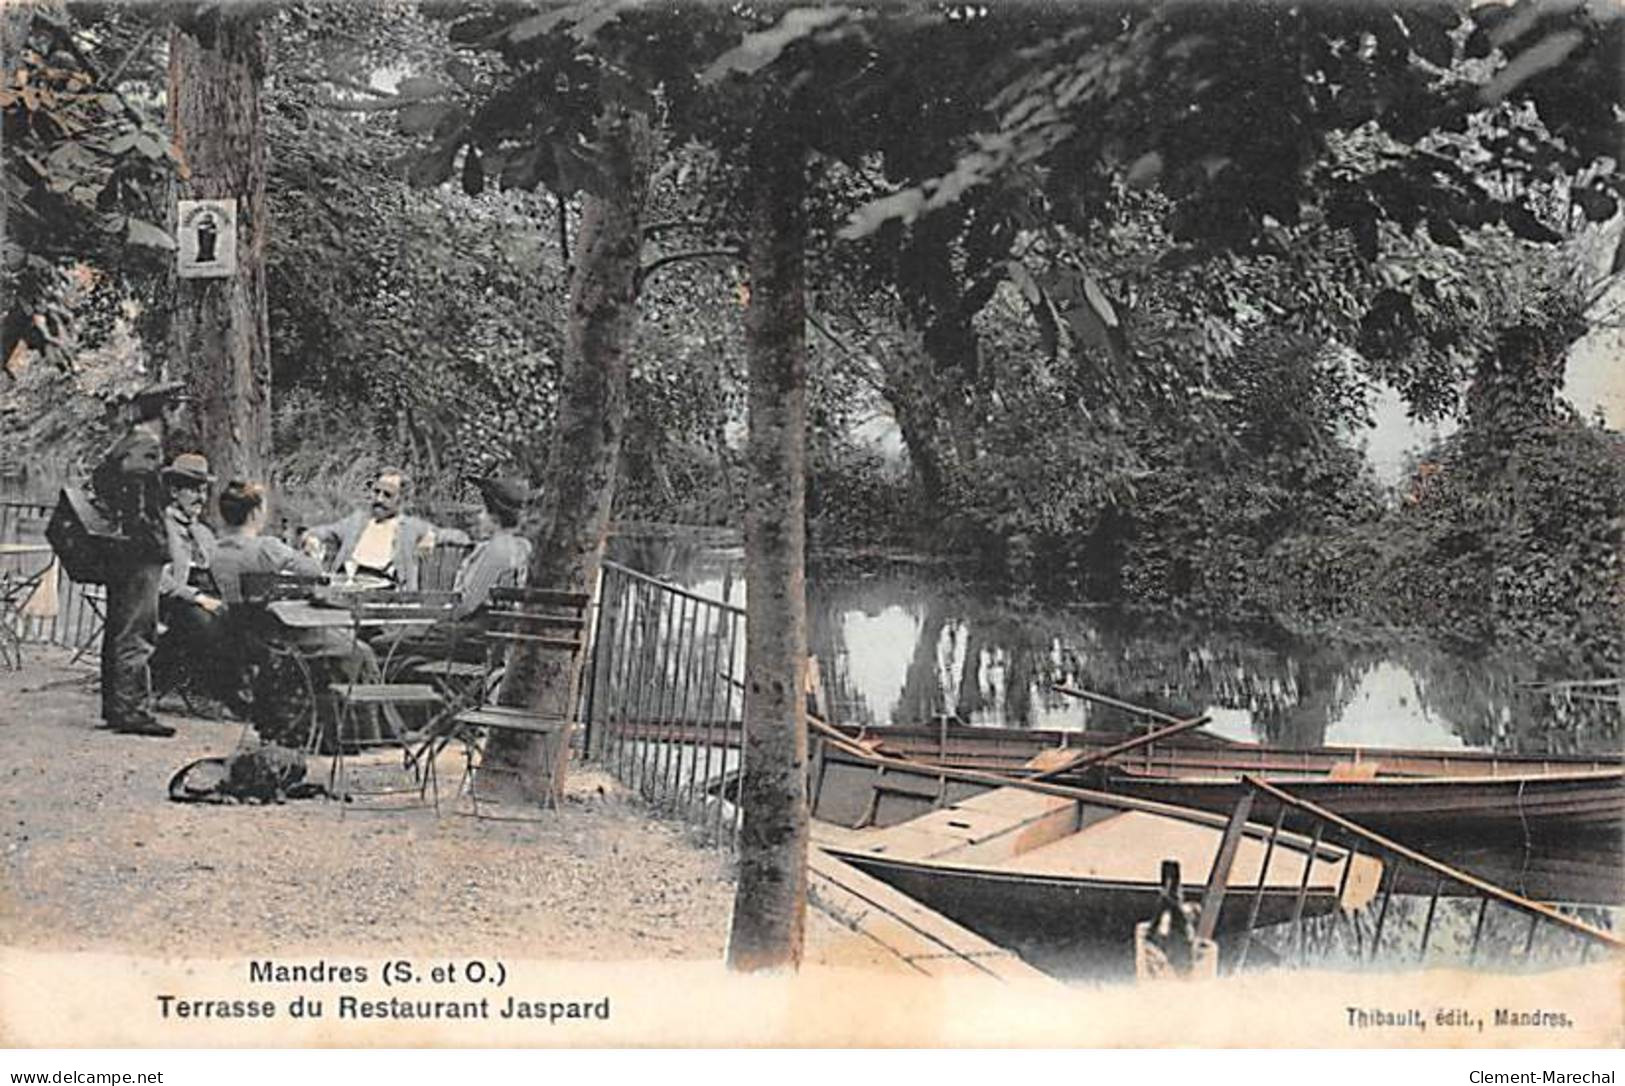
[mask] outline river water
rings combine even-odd
[[[974,725],[1071,729],[1118,727],[1132,718],[1054,691],[1055,682],[1067,683],[1183,717],[1208,712],[1212,730],[1234,739],[1303,747],[1331,744],[1426,749],[1478,749],[1528,753],[1613,753],[1619,751],[1623,711],[1616,691],[1605,701],[1593,691],[1553,691],[1538,684],[1590,677],[1541,671],[1527,661],[1440,647],[1419,634],[1396,631],[1353,639],[1137,617],[1117,611],[1027,598],[961,578],[938,566],[893,562],[862,565],[813,563],[808,573],[809,648],[819,659],[827,711],[843,724],[919,724],[946,715]],[[643,539],[620,539],[611,552],[623,564],[741,606],[744,595],[741,551]]]

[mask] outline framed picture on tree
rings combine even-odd
[[[206,200],[179,200],[177,208],[178,273],[181,278],[226,278],[236,273],[236,200]]]

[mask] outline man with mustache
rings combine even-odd
[[[176,456],[161,474],[170,500],[165,512],[168,537],[169,560],[162,570],[160,585],[160,619],[167,631],[159,641],[150,666],[155,673],[178,678],[186,671],[216,687],[222,677],[214,660],[225,639],[223,603],[216,593],[211,568],[217,545],[214,533],[201,518],[213,480],[206,457],[198,453],[184,453]]]
[[[414,591],[419,587],[419,561],[434,549],[438,537],[452,543],[466,541],[465,534],[454,529],[438,531],[431,523],[402,512],[410,482],[401,468],[382,468],[371,483],[369,508],[357,510],[338,521],[309,528],[301,541],[304,551],[319,559],[328,555],[327,569],[361,572],[388,577],[401,590]]]

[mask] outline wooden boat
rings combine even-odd
[[[1375,831],[1408,840],[1469,836],[1479,839],[1544,840],[1594,835],[1603,844],[1618,839],[1625,824],[1625,768],[1582,771],[1449,777],[1349,777],[1275,773],[1260,776],[1299,798],[1335,812]],[[1219,812],[1231,810],[1246,789],[1238,773],[1199,777],[1171,777],[1111,767],[1101,775],[1100,785],[1113,792]],[[1254,818],[1273,819],[1276,806],[1266,802],[1255,807]]]
[[[1442,752],[1327,746],[1304,751],[1224,741],[1190,732],[1116,759],[1111,764],[1058,779],[1136,797],[1219,813],[1231,811],[1243,792],[1240,776],[1247,772],[1377,831],[1410,840],[1465,836],[1524,840],[1559,839],[1581,833],[1617,847],[1625,818],[1625,757],[1507,755],[1476,751]],[[1127,738],[1123,733],[1036,732],[959,726],[950,728],[890,728],[869,730],[860,741],[880,753],[951,766],[1017,774],[1040,771],[1080,751],[1103,750]],[[1254,819],[1273,819],[1274,806],[1266,802],[1254,808]]]
[[[1239,742],[1200,730],[1169,737],[1116,762],[1143,772],[1175,777],[1218,772],[1323,774],[1354,769],[1382,777],[1458,777],[1520,775],[1625,769],[1625,755],[1562,755],[1512,754],[1474,750],[1438,751],[1331,745],[1305,749]],[[1020,769],[1047,750],[1092,751],[1118,745],[1137,732],[999,728],[955,724],[891,726],[862,730],[847,726],[841,732],[879,746],[875,749],[932,763],[998,771]]]
[[[1610,851],[1625,849],[1625,756],[1523,755],[1473,751],[1417,751],[1389,748],[1326,746],[1303,750],[1236,742],[1194,730],[1114,758],[1109,764],[1061,774],[1064,783],[1219,813],[1231,811],[1242,792],[1241,774],[1252,774],[1381,833],[1422,844],[1446,839],[1560,841],[1579,835]],[[1018,775],[1044,771],[1077,754],[1104,751],[1134,737],[1132,733],[1058,731],[939,725],[837,730],[873,753],[954,768]],[[632,726],[639,737],[730,746],[737,738],[737,727],[647,722]],[[1265,800],[1252,812],[1256,821],[1272,820],[1276,809]]]
[[[1093,947],[1113,956],[1128,952],[1135,924],[1156,912],[1162,861],[1177,860],[1192,898],[1199,899],[1223,838],[1226,818],[1179,807],[1080,789],[1006,786],[876,758],[824,742],[813,764],[811,784],[814,844],[995,942],[1024,951],[1035,945]],[[1220,936],[1258,926],[1364,907],[1376,893],[1383,865],[1372,856],[1350,856],[1349,851],[1282,832],[1270,847],[1269,826],[1247,825],[1235,856],[1215,933]]]

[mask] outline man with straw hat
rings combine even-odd
[[[160,579],[160,618],[167,632],[162,636],[151,665],[155,674],[186,671],[213,682],[220,669],[212,665],[225,641],[223,606],[211,571],[217,546],[216,536],[202,518],[210,486],[215,480],[205,455],[190,452],[177,455],[161,474],[169,499],[165,512],[169,558]]]

